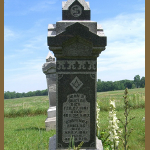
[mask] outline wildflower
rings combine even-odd
[[[100,108],[97,102],[97,120],[96,120],[98,131],[100,128],[100,113],[99,115],[100,111]]]
[[[115,101],[114,100],[110,100],[110,104],[109,119],[109,127],[108,125],[109,131],[109,135],[110,133],[109,139],[112,143],[111,146],[112,150],[116,150],[118,148],[119,140],[119,136],[117,134],[118,128],[119,130],[118,123],[119,122],[116,116],[116,111],[115,110],[116,106],[115,105]]]
[[[143,116],[142,121],[145,122],[145,117],[144,118]]]

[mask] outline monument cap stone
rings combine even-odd
[[[62,2],[62,19],[65,20],[90,20],[90,9],[89,2],[85,2],[85,0],[70,0]]]
[[[48,37],[48,41],[49,49],[52,50],[57,58],[69,58],[70,56],[75,58],[79,59],[84,56],[85,59],[97,58],[101,52],[101,51],[105,50],[105,46],[107,45],[107,40],[106,42],[107,37],[105,36],[99,36],[89,31],[89,28],[85,26],[78,22],[75,23],[67,27],[65,31],[61,33],[56,36],[50,36]],[[86,45],[88,45],[88,49],[87,47]]]

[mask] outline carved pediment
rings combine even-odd
[[[49,49],[53,51],[56,57],[57,54],[57,57],[80,57],[84,56],[91,57],[98,57],[99,53],[103,50],[105,49],[106,43],[106,38],[105,36],[101,37],[96,34],[95,34],[90,31],[89,32],[89,28],[77,22],[72,25],[68,26],[65,31],[53,37],[48,37],[48,43]]]
[[[72,38],[69,40],[63,43],[62,48],[62,55],[65,56],[79,56],[77,57],[84,56],[91,56],[92,54],[92,43],[86,40],[85,40],[78,36],[74,36],[76,37]]]

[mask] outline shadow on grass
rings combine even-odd
[[[42,131],[46,131],[46,129],[44,128],[32,127],[27,128],[17,129],[14,131],[22,131],[31,130]]]

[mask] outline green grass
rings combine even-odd
[[[48,132],[46,132],[45,127],[45,122],[46,116],[44,115],[38,115],[40,116],[24,117],[8,118],[4,118],[4,149],[7,150],[48,150],[49,141],[49,137],[50,137],[57,133],[56,132],[55,130],[52,130]]]

